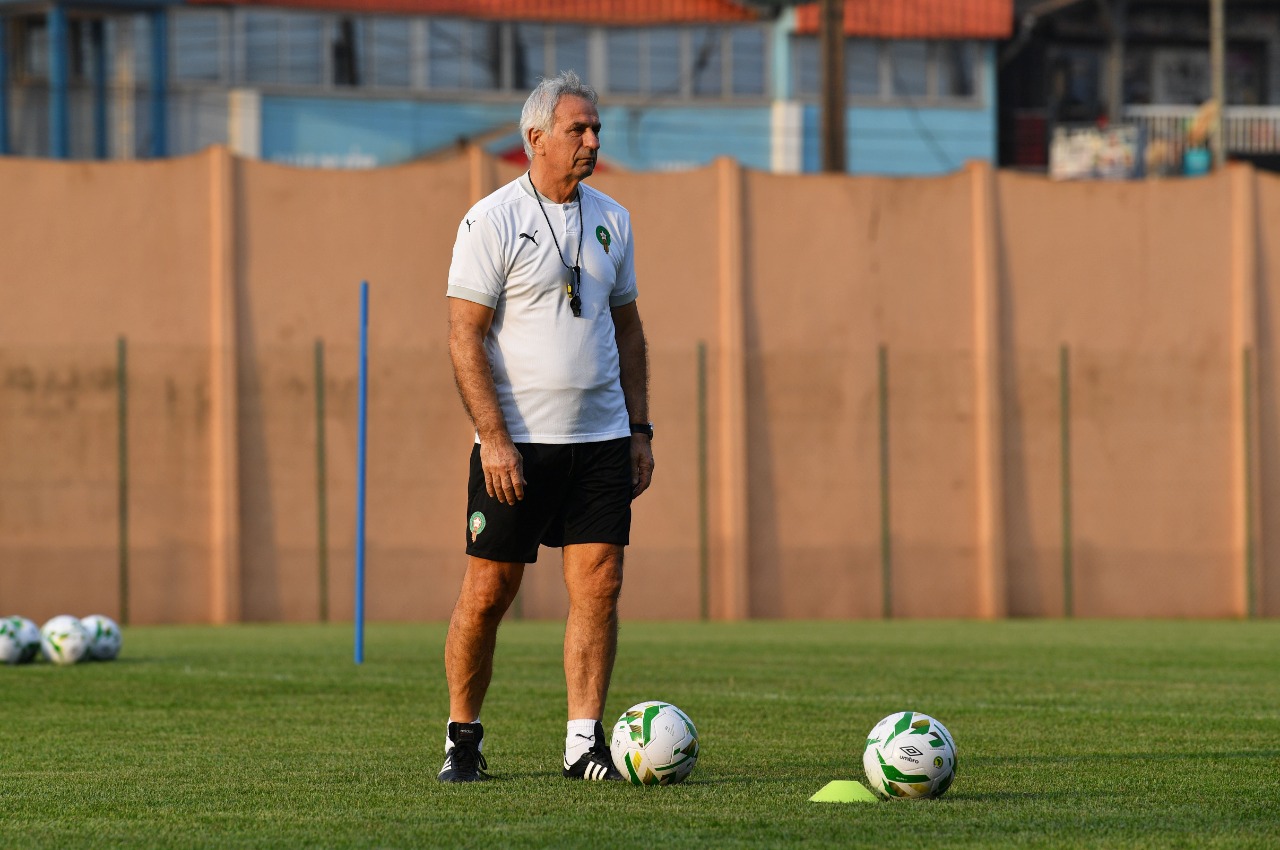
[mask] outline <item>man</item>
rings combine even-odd
[[[623,578],[623,548],[629,542],[630,502],[649,487],[653,470],[647,390],[647,348],[638,310],[630,214],[612,199],[580,183],[595,169],[600,129],[596,93],[570,71],[538,84],[523,107],[520,127],[531,170],[471,208],[459,226],[449,278],[450,352],[460,396],[477,432],[471,458],[466,527],[468,563],[444,648],[451,706],[441,782],[487,780],[480,711],[491,677],[497,629],[540,545],[562,547],[563,574],[570,602],[563,651],[569,710],[563,776],[573,779],[623,779],[612,763],[602,721],[617,643],[617,602]]]

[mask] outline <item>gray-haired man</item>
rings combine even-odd
[[[520,127],[531,165],[529,172],[473,206],[460,223],[448,283],[451,356],[459,393],[477,432],[472,451],[466,525],[468,565],[450,623],[445,652],[450,708],[442,782],[487,780],[480,712],[491,678],[497,629],[540,545],[561,547],[569,606],[564,645],[568,716],[563,776],[575,779],[622,779],[611,759],[601,723],[617,645],[617,602],[622,583],[624,546],[629,542],[630,502],[649,487],[654,466],[648,408],[646,343],[638,310],[630,213],[610,198],[580,183],[594,171],[601,127],[594,92],[569,71],[540,83],[525,103]]]

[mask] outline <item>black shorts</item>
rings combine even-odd
[[[478,443],[472,449],[468,487],[466,554],[499,562],[536,562],[539,544],[554,547],[583,543],[628,544],[631,519],[632,474],[630,456],[630,437],[612,440],[568,445],[546,444],[515,444],[522,457],[526,482],[524,498],[513,505],[504,504],[487,494]]]

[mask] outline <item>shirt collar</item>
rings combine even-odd
[[[536,200],[540,199],[545,203],[560,206],[562,205],[552,200],[539,191],[535,192],[529,171],[517,180],[524,192],[530,197]],[[578,203],[582,197],[581,183],[575,190],[575,196],[565,203],[563,206],[571,206]]]

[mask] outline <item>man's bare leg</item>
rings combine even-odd
[[[623,547],[609,544],[576,544],[564,547],[564,575],[569,597],[569,609],[564,640],[564,662],[568,701],[568,719],[563,773],[567,778],[595,780],[624,780],[613,764],[601,722],[605,706],[616,653],[618,628],[617,605],[622,583]]]
[[[445,648],[446,675],[450,698],[450,719],[462,723],[474,722],[478,717],[492,676],[497,631],[502,618],[519,590],[525,564],[492,561],[470,556],[458,599],[451,617]]]
[[[564,575],[569,598],[569,606],[564,645],[564,663],[568,697],[568,718],[602,718],[616,654],[618,627],[617,604],[622,585],[623,567],[623,547],[609,544],[577,544],[564,547]]]

